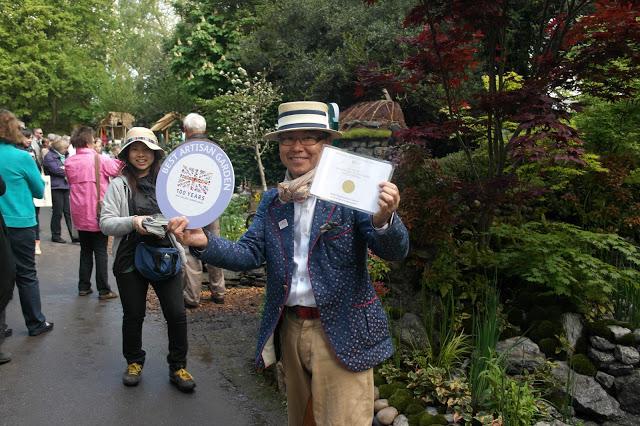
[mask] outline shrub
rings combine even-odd
[[[412,394],[406,389],[397,389],[388,399],[389,405],[393,406],[400,412],[404,412],[407,407],[412,401]]]
[[[392,320],[399,320],[405,313],[404,309],[397,307],[392,306],[388,308],[388,313]]]
[[[376,372],[375,374],[374,372],[374,385],[376,386],[380,386],[386,384],[386,381],[382,375]]]
[[[593,377],[597,373],[597,369],[587,356],[583,354],[576,354],[571,357],[570,365],[572,369],[576,372],[580,374],[589,376]]]

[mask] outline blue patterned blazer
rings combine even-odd
[[[394,353],[386,315],[371,283],[367,268],[368,247],[379,257],[389,260],[401,260],[406,256],[409,246],[408,232],[397,214],[388,229],[377,231],[372,227],[370,215],[317,199],[311,230],[308,269],[323,328],[338,359],[350,371],[364,371],[380,363]],[[263,353],[279,323],[289,291],[293,272],[294,232],[294,203],[282,204],[277,197],[276,189],[265,193],[251,226],[237,243],[208,234],[209,242],[206,250],[193,252],[207,263],[230,270],[246,270],[256,268],[266,261],[267,277],[266,294],[256,353],[256,367],[261,368],[268,366]]]

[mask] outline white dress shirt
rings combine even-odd
[[[291,306],[299,305],[301,306],[316,307],[316,302],[311,285],[310,278],[307,266],[310,238],[310,234],[316,202],[316,197],[310,196],[303,202],[294,202],[294,252],[293,261],[295,266],[291,282],[291,286],[286,305]]]

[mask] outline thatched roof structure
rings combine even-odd
[[[105,118],[100,121],[98,128],[98,135],[105,135],[113,140],[120,140],[124,138],[128,130],[132,127],[135,120],[134,116],[126,112],[109,112]]]
[[[405,121],[403,113],[398,103],[391,100],[380,100],[376,101],[366,101],[355,104],[347,109],[341,114],[340,121],[340,131],[347,131],[356,128],[388,129],[393,130],[407,127]]]
[[[152,131],[157,132],[163,132],[169,128],[174,124],[176,120],[181,121],[183,117],[179,113],[175,112],[169,112],[157,121],[151,128]]]
[[[164,144],[168,143],[169,139],[169,129],[173,126],[176,121],[182,121],[182,115],[177,112],[169,112],[159,119],[151,128],[152,131],[157,132],[162,132],[162,143]]]

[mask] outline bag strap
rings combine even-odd
[[[100,162],[99,155],[96,153],[94,157],[95,165],[95,174],[96,184],[97,200],[99,204],[100,198]],[[98,204],[96,207],[96,211],[99,209]]]

